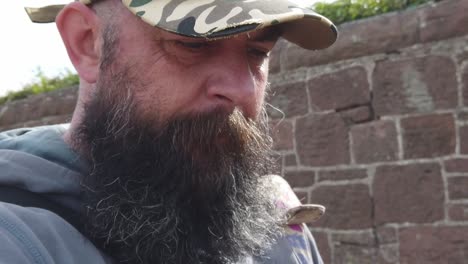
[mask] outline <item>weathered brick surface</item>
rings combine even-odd
[[[282,120],[280,121],[274,121],[270,122],[271,134],[273,139],[274,144],[273,146],[274,150],[288,150],[293,149],[294,145],[293,140],[293,125],[291,121],[287,120]]]
[[[416,43],[418,40],[418,35],[419,25],[417,16],[414,11],[401,12],[398,16],[385,15],[374,18],[371,23],[365,20],[355,22],[342,25],[339,28],[340,35],[338,40],[332,47],[321,52],[304,53],[298,46],[290,45],[285,51],[288,59],[285,63],[285,69],[293,69],[298,67],[319,65],[330,61],[341,60],[382,52],[387,52]]]
[[[370,102],[369,84],[367,78],[366,70],[362,67],[353,67],[351,68],[313,78],[309,80],[308,87],[311,105],[314,110],[319,111],[346,108],[353,106],[365,104]]]
[[[468,158],[455,158],[453,159],[446,160],[444,161],[445,171],[448,172],[452,173],[457,172],[468,172]]]
[[[295,190],[294,192],[295,194],[298,198],[300,202],[304,204],[309,203],[310,203],[309,196],[309,192],[307,191],[299,190]]]
[[[66,116],[71,115],[75,106],[77,98],[77,86],[66,89],[62,89],[52,92],[31,96],[25,99],[14,101],[6,105],[0,106],[0,128],[4,128],[19,127],[14,124],[23,124],[32,120],[37,125],[37,121],[46,117],[57,116]]]
[[[375,239],[373,233],[369,232],[362,232],[354,234],[344,233],[333,234],[332,238],[335,256],[335,263],[362,264],[360,263],[377,264],[377,247]]]
[[[347,125],[349,125],[361,123],[372,120],[373,117],[372,114],[370,106],[366,105],[368,106],[360,106],[353,108],[344,110],[339,112],[342,118]]]
[[[371,215],[372,211],[372,206],[368,186],[364,184],[349,184],[351,185],[327,186],[321,186],[314,189],[311,193],[311,201],[314,203],[323,204],[327,209],[326,214],[319,220],[312,225],[314,226],[341,229],[348,229],[367,228],[371,227],[372,223]]]
[[[323,166],[349,163],[350,158],[349,153],[348,127],[344,123],[344,122],[338,114],[332,113],[331,114],[315,115],[309,115],[305,117],[297,119],[295,134],[297,145],[301,147],[297,149],[300,164],[310,166]]]
[[[460,126],[459,129],[460,150],[461,153],[464,154],[468,154],[468,126]]]
[[[452,204],[448,206],[448,215],[450,220],[457,221],[468,221],[468,204]]]
[[[448,190],[449,198],[453,200],[458,199],[468,199],[468,176],[460,176],[458,177],[452,177],[448,178]]]
[[[444,217],[443,209],[444,203],[444,188],[441,173],[441,169],[439,165],[435,163],[424,163],[426,164],[394,165],[379,166],[376,170],[373,184],[375,219],[376,224],[411,222],[416,223],[429,223],[440,220]]]
[[[296,155],[294,154],[286,154],[284,157],[284,166],[287,167],[293,166],[297,166],[297,162]]]
[[[307,114],[308,110],[308,106],[306,86],[304,82],[299,82],[276,86],[272,85],[272,89],[270,98],[268,99],[269,103],[283,112],[282,113],[277,110],[267,106],[267,110],[270,117],[275,118],[283,118],[283,113],[284,113],[284,117],[288,117]]]
[[[420,226],[416,227],[402,228],[399,237],[400,245],[400,264],[465,264],[468,253],[468,227],[464,226],[453,227],[439,226],[425,227],[427,226]]]
[[[318,181],[328,181],[326,180],[332,181],[349,180],[366,178],[367,176],[367,171],[364,169],[347,169],[345,170],[333,170],[319,171],[318,176]]]
[[[374,89],[373,107],[377,116],[391,115],[409,113],[425,113],[442,109],[454,109],[457,105],[457,86],[455,66],[450,57],[432,56],[421,58],[407,59],[396,61],[378,61],[373,75]]]
[[[311,233],[312,232],[317,244],[320,253],[324,263],[332,263],[331,260],[331,252],[330,245],[328,240],[328,236],[326,233],[322,232],[314,231],[314,229],[311,229]]]
[[[464,106],[468,106],[468,66],[466,67],[464,67],[464,69],[461,74],[462,81],[463,97]]]
[[[353,144],[353,149],[352,149],[356,163],[369,163],[383,161],[389,161],[396,160],[398,156],[398,145],[396,128],[393,121],[378,121],[354,126],[351,129],[351,136]]]
[[[313,171],[286,171],[284,177],[293,188],[296,187],[309,187],[315,184],[315,172]]]
[[[429,115],[405,118],[401,120],[401,124],[403,141],[403,148],[404,158],[408,159],[415,158],[425,158],[436,157],[453,154],[455,151],[455,146],[456,140],[454,119],[451,114],[445,114],[439,115],[435,114],[433,115]]]
[[[435,8],[425,8],[420,10],[421,22],[420,37],[422,42],[435,41],[468,34],[468,16],[466,15],[468,12],[468,2],[465,0],[452,0],[448,1],[443,1]]]

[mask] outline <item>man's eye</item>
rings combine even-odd
[[[248,51],[249,55],[251,55],[258,58],[268,58],[270,54],[270,51],[268,50],[263,49],[259,48],[249,48]]]
[[[207,47],[208,45],[207,43],[203,42],[198,42],[180,41],[176,41],[176,44],[186,49],[188,49],[192,51],[195,51],[200,50]]]

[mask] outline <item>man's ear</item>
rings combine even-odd
[[[85,5],[78,2],[73,2],[73,3],[66,5],[56,18],[56,24],[66,48],[68,55],[78,74],[83,80],[89,83],[95,83],[99,74],[99,67],[101,50],[101,41],[99,36],[100,32],[99,27],[100,26],[99,19],[95,12],[90,8]]]

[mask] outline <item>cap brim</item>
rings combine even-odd
[[[337,30],[331,21],[310,9],[299,5],[289,0],[259,0],[255,1],[235,0],[193,0],[189,1],[175,0],[169,1],[153,0],[140,1],[132,0],[121,1],[136,15],[149,24],[174,33],[190,37],[201,37],[209,39],[224,38],[272,26],[278,26],[282,28],[284,38],[304,48],[313,50],[327,48],[337,40]]]
[[[328,19],[310,9],[300,6],[288,0],[264,0],[260,1],[230,0],[147,0],[143,1],[129,0],[122,0],[123,4],[133,13],[149,24],[173,33],[190,37],[212,39],[219,39],[253,31],[270,26],[277,26],[281,28],[282,35],[285,39],[306,49],[317,50],[329,47],[336,41],[338,34],[335,25]],[[25,8],[32,21],[40,23],[54,22],[56,16],[64,5],[55,5],[39,8]],[[81,0],[81,1],[89,4],[90,0]]]

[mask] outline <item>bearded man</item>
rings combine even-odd
[[[321,209],[313,206],[297,206],[294,212],[303,214],[292,219],[290,204],[299,205],[285,182],[278,177],[268,176],[273,166],[264,101],[267,85],[269,55],[277,40],[282,37],[307,49],[321,49],[330,46],[336,39],[336,29],[330,21],[312,11],[285,0],[186,0],[82,0],[63,6],[53,6],[27,10],[35,22],[56,22],[69,56],[80,78],[79,99],[69,126],[51,126],[6,132],[0,135],[0,183],[4,194],[0,206],[0,263],[166,263],[171,264],[194,263],[322,263],[310,231],[303,223],[305,212]]]

